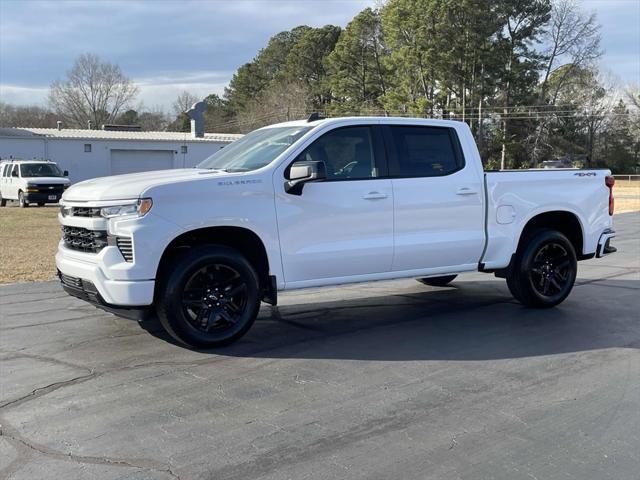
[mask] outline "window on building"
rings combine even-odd
[[[181,148],[181,152],[182,154],[186,154],[188,153],[188,149],[187,145],[182,145]]]
[[[92,145],[90,144],[84,144],[84,152],[89,153],[92,151]]]

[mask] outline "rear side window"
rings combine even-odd
[[[397,156],[397,161],[394,176],[407,177],[419,177],[448,175],[460,169],[465,165],[455,132],[452,128],[411,126],[390,126],[391,139],[394,145]]]

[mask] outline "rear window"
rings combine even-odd
[[[392,137],[398,157],[398,169],[397,176],[406,177],[440,176],[452,173],[462,168],[464,164],[461,152],[454,133],[451,128],[435,127],[405,126],[390,126]]]

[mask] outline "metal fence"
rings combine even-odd
[[[635,174],[623,175],[615,174],[617,175],[613,175],[616,180],[625,181],[630,183],[633,182],[640,181],[640,174]]]

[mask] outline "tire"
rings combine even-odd
[[[168,333],[179,342],[190,347],[203,348],[213,348],[227,345],[239,339],[250,329],[258,314],[261,300],[258,276],[249,262],[236,250],[222,246],[199,246],[193,248],[185,255],[177,258],[165,278],[161,278],[155,302],[159,320]]]
[[[45,202],[38,202],[38,207],[43,207],[45,206]]]
[[[513,296],[521,303],[526,306],[536,308],[549,308],[557,305],[564,301],[570,293],[574,285],[577,273],[577,262],[575,250],[570,241],[559,231],[544,229],[533,232],[522,241],[515,256],[514,261],[507,274],[507,285]]]
[[[0,196],[0,207],[5,207],[7,203],[7,200],[1,196],[1,193]]]
[[[24,195],[22,191],[20,191],[18,195],[18,200],[20,208],[26,208],[30,205],[29,204],[24,197]]]
[[[430,277],[416,279],[421,283],[431,286],[443,287],[447,285],[457,277],[455,273],[454,275],[450,275],[435,277]]]

